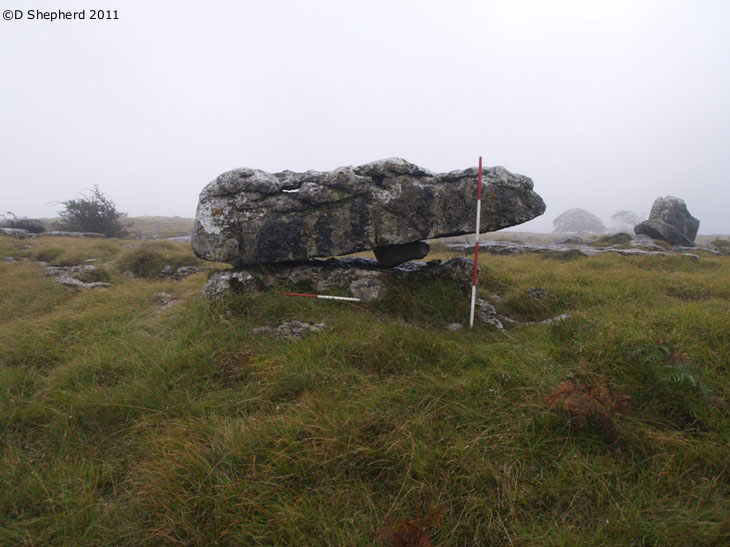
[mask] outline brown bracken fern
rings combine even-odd
[[[614,416],[623,416],[628,413],[630,406],[630,396],[616,391],[605,385],[599,383],[589,384],[574,380],[565,380],[554,389],[546,399],[546,407],[553,411],[567,412],[571,418],[571,425],[576,429],[582,428],[591,420],[597,424],[606,443],[616,441],[616,431],[614,421]]]
[[[395,547],[432,547],[432,544],[426,531],[428,527],[437,525],[440,521],[442,517],[442,513],[431,506],[429,506],[424,516],[413,520],[406,518],[399,519],[388,526],[381,528],[376,534],[377,538],[389,541]]]

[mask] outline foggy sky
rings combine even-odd
[[[61,203],[96,185],[130,215],[194,216],[200,189],[222,172],[244,166],[268,170],[328,170],[396,155],[437,172],[476,166],[477,158],[531,177],[548,206],[545,215],[521,227],[529,231],[552,231],[552,219],[568,208],[582,207],[607,220],[618,209],[648,212],[655,198],[672,194],[685,200],[691,213],[701,220],[700,233],[730,233],[730,32],[730,2],[723,0],[628,0],[378,1],[150,1],[2,0],[2,9],[87,11],[84,21],[0,21],[0,211],[35,217],[56,216]],[[118,9],[118,21],[89,21],[89,8]]]

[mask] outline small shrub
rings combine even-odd
[[[82,199],[63,201],[64,209],[59,212],[60,220],[57,227],[63,231],[94,232],[103,234],[107,237],[123,237],[127,233],[125,228],[119,220],[127,215],[117,210],[116,205],[100,191],[96,185],[90,195],[85,195]]]

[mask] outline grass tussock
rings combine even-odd
[[[146,245],[123,253],[119,258],[116,265],[117,269],[122,272],[130,272],[138,277],[149,278],[153,278],[161,275],[164,268],[169,266],[175,269],[182,266],[186,266],[201,265],[202,261],[191,255],[187,255],[173,254],[167,251],[174,250],[174,245],[170,242],[162,242],[152,245]]]
[[[450,322],[468,320],[469,298],[454,284],[393,285],[384,301],[370,305],[293,298],[269,292],[235,294],[211,307],[199,297],[206,275],[194,275],[179,281],[156,277],[160,264],[194,262],[187,243],[60,239],[21,241],[0,237],[0,256],[14,256],[18,262],[0,264],[0,544],[227,544],[430,545],[551,544],[726,544],[730,535],[727,507],[730,502],[730,418],[726,412],[730,395],[730,262],[726,256],[679,257],[598,255],[568,261],[533,255],[482,258],[479,291],[503,312],[532,322],[568,312],[573,319],[555,324],[512,327],[501,333],[483,325],[453,333],[443,327]],[[105,291],[80,291],[55,284],[34,261],[49,251],[54,260],[77,264],[91,258],[112,286]],[[254,328],[294,320],[326,323],[325,331],[289,341],[254,334]],[[125,278],[124,268],[138,261],[144,276]],[[176,304],[163,310],[158,293],[172,293]]]

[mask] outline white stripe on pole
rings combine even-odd
[[[478,178],[477,201],[476,219],[475,238],[474,263],[473,273],[472,294],[470,314],[470,328],[473,328],[474,320],[477,283],[478,261],[480,227],[481,205],[482,179],[482,158],[480,155],[479,159]]]
[[[285,292],[280,293],[282,294],[292,296],[312,298],[324,299],[344,301],[357,302],[361,302],[361,298],[335,296],[327,295],[309,294],[305,293]]]
[[[317,295],[317,298],[322,299],[338,300],[342,301],[359,302],[361,301],[361,299],[352,297],[342,297],[338,296],[322,295]]]

